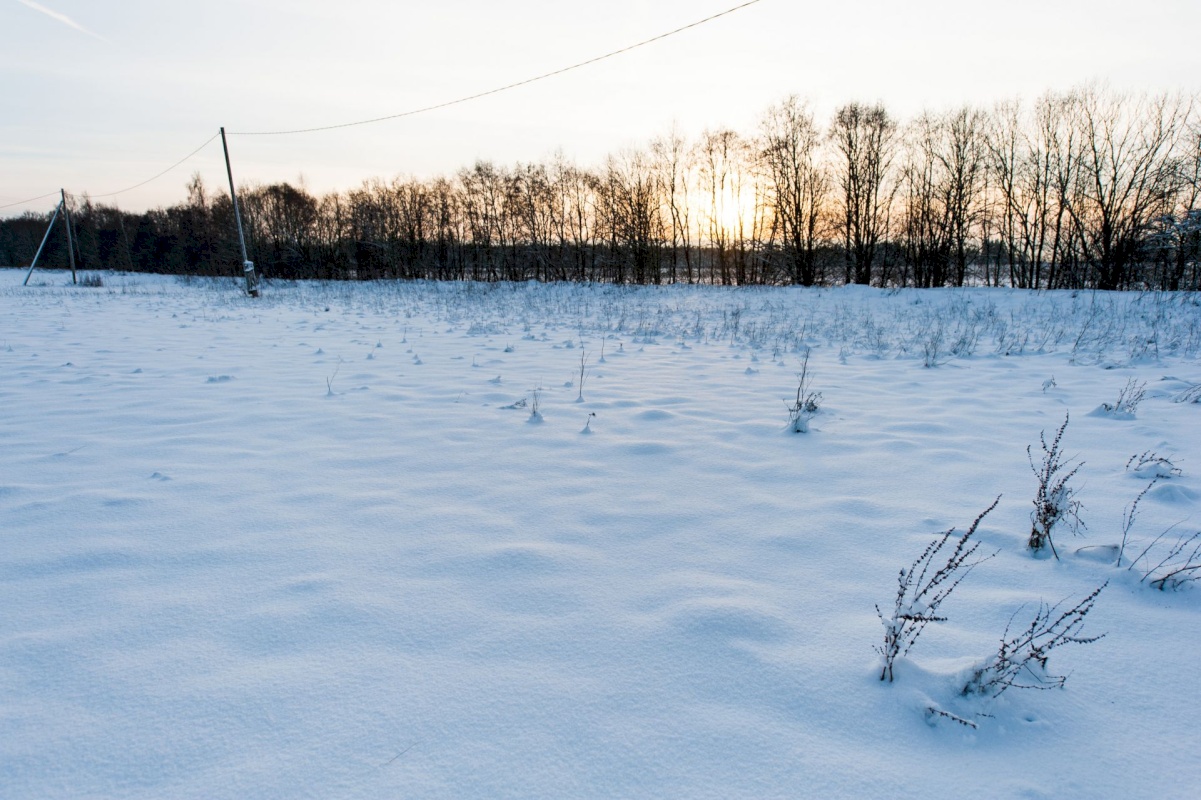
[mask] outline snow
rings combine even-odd
[[[1197,530],[1201,404],[1178,401],[1201,381],[1201,312],[1193,295],[913,291],[443,284],[270,284],[252,301],[233,283],[103,274],[103,288],[71,287],[68,275],[0,269],[0,795],[13,798],[1078,797],[1191,796],[1199,780],[1198,587],[1159,593],[1105,556],[1120,542],[1124,511],[1151,479],[1126,546],[1142,548],[1170,527]],[[892,606],[897,576],[940,531],[965,528],[1000,494],[977,535],[990,558],[963,580],[888,684],[879,681],[882,632],[875,608]],[[993,701],[958,698],[963,677],[994,653],[1007,623],[1028,621],[1040,602],[1074,604],[1108,580],[1082,632],[1105,639],[1054,651],[1048,669],[1069,678],[1061,691],[1010,691]],[[1035,485],[1026,450],[1068,415],[1064,453],[1085,464],[1074,481],[1087,529],[1056,538],[1062,562],[1026,552]],[[805,434],[790,432],[788,411],[806,346],[811,386],[823,399]],[[1148,387],[1130,418],[1088,414],[1133,380]],[[979,715],[977,730],[926,714],[931,705]],[[1127,470],[1130,456],[1153,451],[1179,469]],[[536,388],[541,424],[529,424]]]

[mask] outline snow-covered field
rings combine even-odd
[[[1158,592],[1125,564],[1172,525],[1167,541],[1201,527],[1201,406],[1185,393],[1201,381],[1201,309],[1195,296],[987,291],[769,290],[458,284],[270,285],[256,302],[232,284],[104,274],[104,288],[70,287],[68,275],[1,270],[0,290],[0,796],[7,798],[398,798],[1195,797],[1201,777],[1201,586]],[[891,609],[898,575],[941,530],[965,527],[1000,494],[977,534],[989,554],[939,609],[949,621],[930,625],[891,683],[880,682],[881,609]],[[1021,628],[1043,601],[1075,603],[1108,580],[1082,632],[1106,638],[1053,651],[1048,669],[1069,679],[1062,691],[1011,690],[995,700],[959,696],[966,674],[995,650],[1009,620]],[[1060,562],[1025,550],[1036,483],[1026,453],[1065,421],[1064,452],[1083,464],[1073,481],[1087,530],[1056,533]],[[1174,464],[1140,502],[1121,569],[1097,546],[1121,543],[1124,511],[1151,479],[1127,460],[1148,450]],[[805,435],[786,430],[803,348],[822,407]],[[1092,414],[1133,381],[1147,393],[1132,415]],[[976,730],[925,712],[933,706],[977,722]]]

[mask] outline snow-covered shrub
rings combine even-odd
[[[1173,543],[1166,538],[1173,528],[1169,528],[1144,548],[1126,569],[1141,573],[1140,583],[1145,583],[1161,591],[1180,588],[1201,578],[1201,531],[1180,534]]]
[[[982,333],[977,319],[966,316],[957,323],[953,336],[953,340],[950,349],[951,354],[959,358],[971,357],[978,348]]]
[[[1133,378],[1129,378],[1125,386],[1119,393],[1115,403],[1102,403],[1100,410],[1109,415],[1133,420],[1138,406],[1144,398],[1146,384],[1137,381]]]
[[[1123,514],[1122,539],[1114,565],[1120,567],[1127,544],[1130,532],[1137,517],[1139,503],[1143,498],[1155,485],[1159,481],[1161,476],[1155,475],[1136,497],[1132,503],[1125,509]],[[1130,461],[1126,466],[1129,470]]]
[[[1125,465],[1126,472],[1131,472],[1134,476],[1142,478],[1172,478],[1182,476],[1182,471],[1170,458],[1162,456],[1155,452],[1148,450],[1140,454],[1132,455]]]
[[[1060,687],[1066,682],[1066,676],[1050,674],[1046,669],[1051,651],[1066,644],[1088,644],[1102,638],[1104,634],[1088,637],[1080,636],[1079,631],[1089,613],[1093,608],[1097,597],[1107,584],[1102,584],[1072,608],[1061,611],[1064,600],[1052,607],[1041,602],[1031,622],[1018,633],[1011,635],[1009,624],[1005,629],[997,652],[972,672],[961,692],[965,695],[977,694],[996,697],[1010,688],[1048,689]]]
[[[895,659],[906,655],[916,642],[927,624],[947,620],[936,611],[975,566],[993,556],[974,558],[981,543],[972,539],[984,517],[996,507],[1000,497],[977,516],[966,532],[958,536],[953,528],[931,542],[908,569],[902,568],[898,576],[898,587],[892,614],[886,618],[877,604],[876,611],[885,629],[884,642],[875,648],[884,659],[880,680],[893,681]],[[943,560],[942,552],[948,545],[952,548]]]
[[[819,412],[822,394],[812,390],[808,368],[810,348],[806,347],[801,362],[801,369],[798,375],[798,387],[794,401],[786,404],[789,415],[789,426],[792,431],[798,433],[804,433],[808,431],[809,420]]]
[[[1196,384],[1179,393],[1172,398],[1172,402],[1179,403],[1201,403],[1201,384]]]
[[[529,406],[530,410],[530,415],[527,421],[531,423],[539,423],[543,421],[543,416],[540,410],[540,397],[542,389],[541,384],[531,390]]]
[[[942,323],[939,321],[927,329],[927,334],[922,343],[923,355],[923,365],[928,368],[938,366],[943,351],[944,339],[944,329]]]
[[[1032,527],[1028,541],[1028,548],[1038,554],[1048,548],[1058,560],[1052,534],[1057,528],[1065,526],[1074,533],[1084,525],[1078,513],[1082,506],[1075,496],[1076,490],[1068,484],[1084,463],[1073,464],[1065,460],[1061,449],[1063,436],[1070,418],[1065,414],[1065,419],[1049,446],[1046,441],[1044,432],[1040,432],[1040,443],[1043,455],[1039,466],[1035,466],[1031,446],[1027,447],[1028,460],[1038,482],[1033,511],[1031,515]]]

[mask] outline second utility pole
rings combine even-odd
[[[229,182],[233,209],[236,222],[246,284],[246,291],[252,298],[260,295],[258,281],[253,262],[248,258],[245,242],[243,227],[232,172],[224,127],[222,125],[220,132]]]

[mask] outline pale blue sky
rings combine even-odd
[[[386,2],[371,0],[231,0],[132,2],[91,0],[0,0],[0,205],[59,189],[96,196],[137,184],[173,163],[225,126],[230,131],[319,126],[396,113],[513,82],[616,49],[734,6],[738,0],[609,0],[603,3],[545,0]],[[1121,89],[1197,91],[1201,86],[1201,4],[1193,0],[1079,0],[977,4],[950,0],[810,2],[763,0],[749,8],[643,49],[539,83],[460,106],[365,127],[286,137],[230,137],[237,180],[263,183],[304,178],[310,190],[348,189],[374,177],[448,174],[481,158],[507,163],[544,159],[558,149],[587,165],[627,145],[640,145],[676,124],[688,135],[719,125],[749,132],[763,109],[792,92],[810,99],[823,118],[843,102],[882,100],[898,115],[1040,93],[1102,79]],[[219,143],[214,141],[191,161],[147,186],[103,201],[133,210],[178,202],[190,175],[198,170],[214,189],[225,182]],[[49,199],[0,210],[4,216],[54,206]]]

